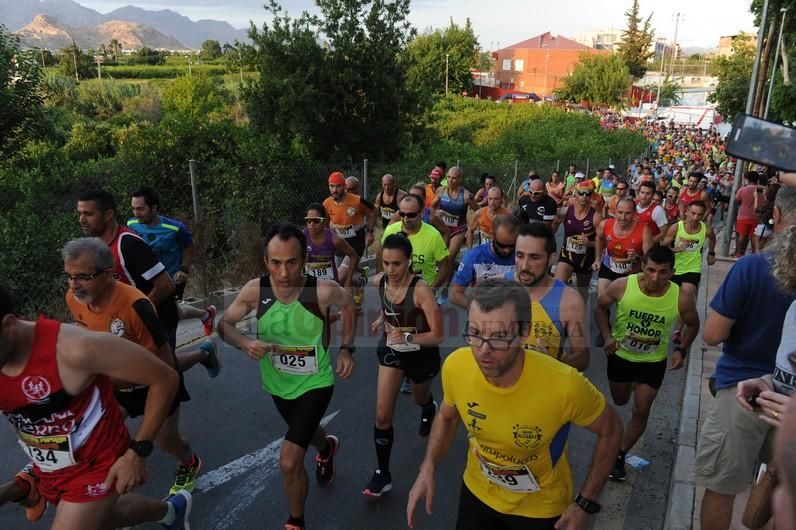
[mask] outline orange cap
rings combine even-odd
[[[328,182],[329,184],[338,185],[345,185],[345,177],[343,173],[338,171],[335,171],[329,175]]]

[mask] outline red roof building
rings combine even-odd
[[[565,37],[553,35],[547,32],[507,47],[494,51],[496,84],[501,88],[521,92],[535,93],[543,97],[552,95],[554,89],[560,87],[564,77],[572,72],[579,59],[580,53],[609,54],[609,51],[595,49]]]

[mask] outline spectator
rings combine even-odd
[[[759,174],[755,171],[748,171],[745,175],[747,184],[736,192],[735,199],[738,204],[738,211],[735,228],[737,238],[735,256],[739,257],[745,254],[750,239],[755,229],[760,222],[760,214],[756,210],[757,207],[761,207],[765,205],[765,187],[758,185],[759,181]]]
[[[763,448],[771,426],[759,420],[756,414],[744,409],[735,398],[737,384],[747,379],[761,377],[774,371],[777,351],[786,313],[794,297],[781,291],[772,274],[772,252],[745,256],[736,262],[719,288],[710,305],[712,310],[706,320],[703,337],[708,346],[723,343],[722,352],[710,381],[713,397],[699,435],[695,466],[696,483],[705,488],[700,517],[702,530],[727,530],[730,526],[735,496],[745,491],[750,484],[755,461]],[[773,211],[774,233],[781,233],[796,224],[796,189],[784,188],[778,194]]]

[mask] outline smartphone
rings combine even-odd
[[[741,113],[737,115],[733,121],[733,125],[728,137],[726,148],[726,154],[748,161],[756,162],[775,169],[787,171],[796,171],[796,129]]]

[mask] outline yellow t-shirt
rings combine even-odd
[[[603,412],[605,397],[579,371],[540,353],[526,350],[523,372],[516,384],[508,388],[495,387],[486,380],[475,360],[470,347],[461,347],[447,357],[441,371],[445,403],[456,408],[468,432],[469,446],[464,482],[470,491],[483,502],[500,513],[533,518],[552,518],[560,515],[573,500],[572,476],[566,453],[566,445],[571,423],[581,426],[589,425]],[[539,488],[531,493],[512,491],[505,485],[497,485],[495,475],[506,476],[519,471],[518,480],[509,476],[508,487],[516,487],[511,483],[528,484],[522,468],[526,466]]]

